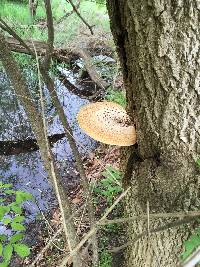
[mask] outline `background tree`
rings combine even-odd
[[[30,14],[31,18],[34,18],[35,17],[38,4],[38,1],[36,0],[29,0],[29,6]]]
[[[150,0],[139,1],[133,0],[107,0],[107,4],[111,21],[111,27],[117,48],[120,60],[127,91],[128,109],[136,124],[138,140],[138,147],[127,167],[132,177],[125,176],[125,183],[131,185],[131,192],[126,202],[126,210],[129,215],[140,215],[147,212],[147,202],[151,213],[161,213],[183,211],[189,211],[199,209],[199,186],[200,176],[196,161],[200,156],[200,127],[200,87],[200,59],[199,52],[200,38],[199,31],[200,7],[197,0],[190,1]],[[175,266],[179,260],[183,242],[194,225],[190,223],[155,234],[147,235],[130,246],[127,252],[127,261],[126,266]],[[147,222],[139,220],[129,224],[127,232],[132,240],[139,233],[147,230]],[[150,227],[155,227],[164,224],[164,219],[150,221]],[[167,221],[173,222],[172,218]]]

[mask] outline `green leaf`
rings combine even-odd
[[[31,194],[27,192],[20,191],[16,191],[16,203],[21,203],[27,200],[32,199],[33,199],[33,198],[32,194]]]
[[[20,214],[22,213],[22,209],[19,205],[14,202],[10,204],[10,206],[12,210],[13,211],[17,214],[21,215]]]
[[[0,182],[0,188],[12,188],[12,184],[3,184],[3,182]]]
[[[0,222],[2,220],[4,215],[10,211],[10,208],[7,206],[0,206]]]
[[[13,246],[10,244],[9,244],[5,246],[3,250],[4,261],[5,260],[7,262],[9,262],[12,256],[13,250]]]
[[[30,255],[30,248],[26,245],[21,243],[19,244],[14,244],[14,251],[21,257],[28,257],[26,256]]]
[[[97,188],[94,188],[94,192],[97,193],[101,193],[101,189]]]
[[[7,236],[2,234],[1,236],[0,234],[0,241],[4,241],[7,240]]]
[[[25,217],[23,216],[18,215],[14,217],[12,221],[14,223],[20,223],[24,221],[25,219]]]
[[[4,198],[0,198],[0,202],[3,202],[7,199]]]
[[[8,267],[8,264],[10,263],[3,261],[5,262],[1,262],[0,265],[0,267]]]
[[[3,250],[3,245],[4,244],[0,243],[0,256],[2,256]]]
[[[5,190],[4,193],[8,195],[10,195],[15,194],[15,190],[9,189],[11,190]]]
[[[200,160],[199,158],[196,162],[199,167],[200,165]]]
[[[200,245],[200,236],[194,234],[194,235],[191,236],[190,239],[184,242],[185,251],[181,254],[183,255],[181,255],[183,260],[184,260],[191,255],[194,250]]]
[[[14,234],[10,239],[10,243],[12,244],[24,238],[24,234],[20,233],[16,233],[18,234]]]
[[[20,223],[13,223],[12,221],[11,226],[11,227],[13,230],[20,231],[24,231],[25,229],[24,225]]]
[[[7,217],[3,219],[2,222],[4,225],[8,225],[12,220],[11,218]]]

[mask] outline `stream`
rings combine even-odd
[[[26,218],[26,223],[34,222],[38,213],[46,213],[50,214],[53,209],[58,206],[52,187],[47,178],[47,174],[44,170],[41,161],[39,151],[23,151],[23,153],[19,153],[15,155],[0,155],[0,179],[4,182],[13,184],[14,188],[26,191],[32,194],[35,200],[26,202],[24,206]],[[28,138],[35,138],[32,132],[23,108],[18,102],[13,90],[10,85],[5,74],[1,71],[0,76],[0,141],[10,141],[15,142],[18,140],[25,140]],[[96,142],[83,133],[77,124],[76,119],[76,115],[81,107],[89,102],[86,98],[82,98],[74,94],[65,87],[57,78],[55,82],[57,92],[59,99],[63,106],[66,115],[74,132],[74,137],[82,155],[94,149]],[[52,149],[63,178],[63,183],[67,190],[77,186],[79,178],[75,169],[72,153],[66,138],[62,138],[54,143]],[[44,88],[46,99],[46,117],[48,120],[48,135],[61,134],[64,132],[55,111],[46,88]],[[31,70],[28,75],[29,87],[34,89],[35,83]],[[0,224],[0,233],[9,234],[9,230],[4,226]],[[39,103],[37,95],[33,89],[34,100]],[[71,72],[71,81],[76,79]],[[63,69],[63,73],[67,72],[69,76],[69,71]]]

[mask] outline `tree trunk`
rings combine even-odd
[[[127,91],[128,110],[133,117],[137,130],[138,156],[133,166],[126,166],[133,169],[131,177],[127,182],[131,187],[131,192],[126,201],[126,211],[129,216],[147,213],[147,204],[149,201],[150,213],[160,213],[195,210],[200,206],[199,198],[200,194],[199,188],[200,174],[196,161],[200,156],[200,57],[199,53],[200,41],[199,23],[200,15],[200,6],[198,0],[189,1],[151,0],[138,1],[134,0],[107,0],[108,9],[111,21],[111,26],[122,68]],[[126,266],[137,267],[149,266],[172,267],[176,266],[180,259],[180,255],[183,250],[183,241],[187,239],[194,225],[190,224],[152,234],[140,239],[129,247],[126,254]],[[131,240],[138,234],[147,231],[147,222],[139,220],[128,225],[128,234]],[[166,223],[163,219],[150,221],[150,227],[156,227]],[[173,222],[171,218],[166,222]]]
[[[29,7],[30,15],[32,19],[36,16],[36,12],[38,4],[38,1],[36,0],[29,0]]]

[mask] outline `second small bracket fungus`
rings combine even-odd
[[[122,146],[128,146],[132,145],[136,143],[136,133],[135,128],[131,121],[131,120],[126,111],[122,106],[113,102],[109,102],[105,101],[106,102],[100,102],[89,104],[81,108],[77,116],[77,119],[80,127],[91,137],[96,140],[106,144]]]

